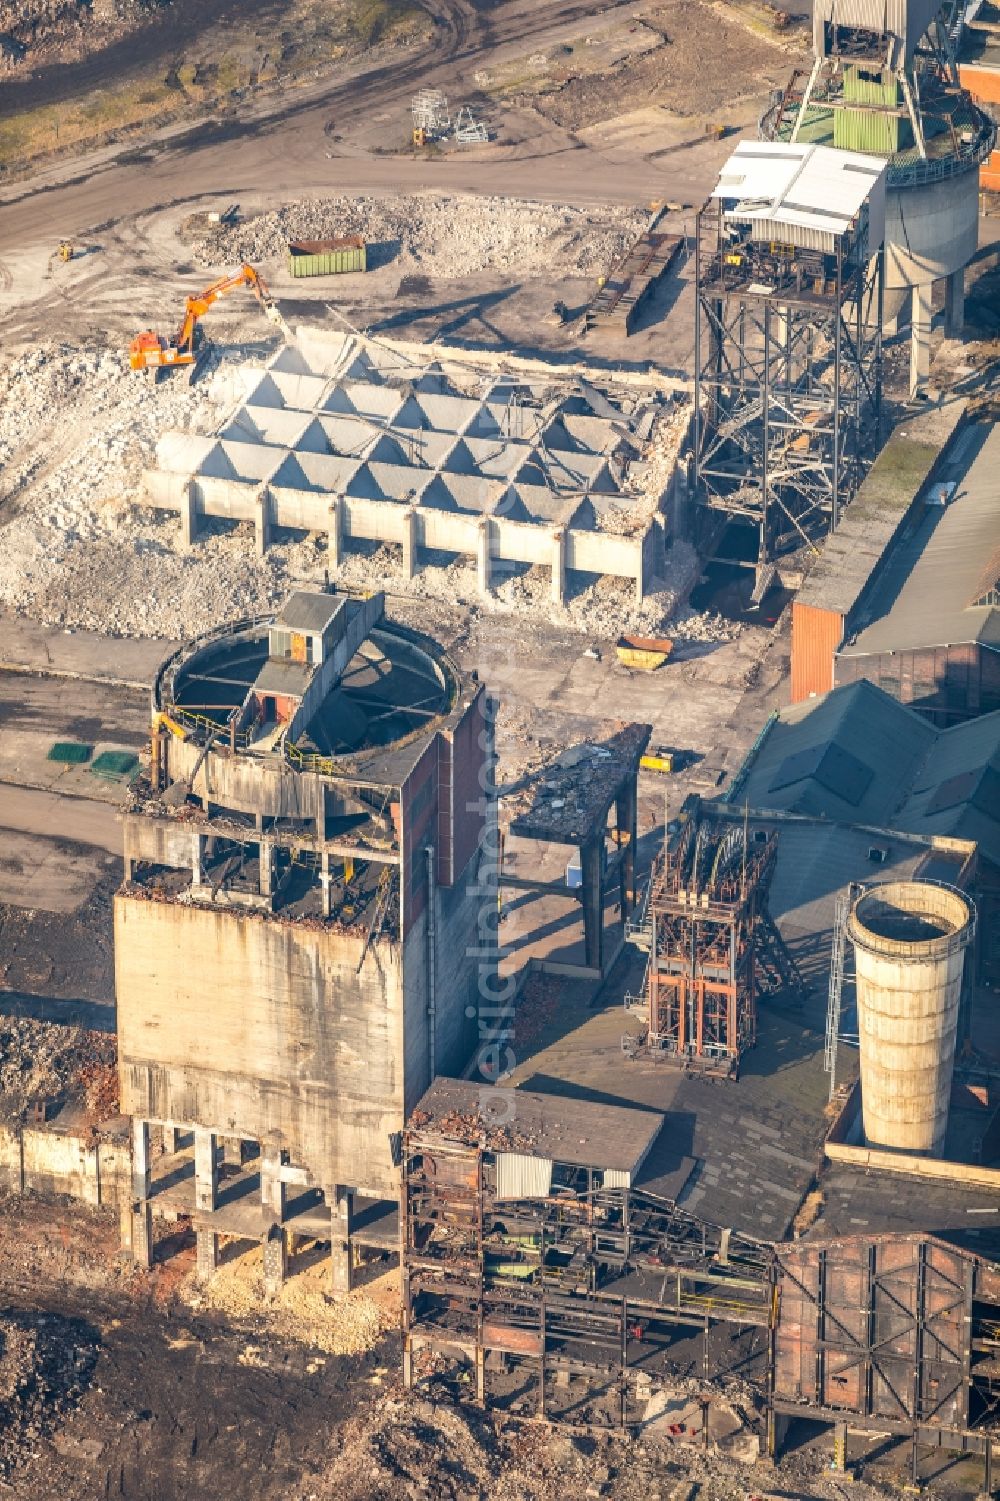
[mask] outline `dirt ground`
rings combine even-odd
[[[233,1319],[209,1309],[192,1310],[182,1296],[175,1264],[190,1268],[190,1251],[142,1275],[116,1260],[117,1224],[104,1213],[5,1199],[0,1207],[0,1493],[17,1501],[87,1501],[112,1496],[134,1501],[421,1501],[550,1501],[599,1496],[614,1501],[661,1501],[685,1495],[703,1501],[734,1501],[759,1492],[843,1501],[846,1487],[829,1472],[829,1445],[795,1447],[776,1471],[677,1443],[579,1435],[494,1416],[443,1399],[431,1370],[411,1395],[398,1383],[398,1335],[378,1337],[363,1354],[331,1357],[305,1339],[278,1336],[264,1317]],[[874,1501],[899,1485],[906,1456],[891,1454],[868,1483],[849,1486],[855,1501]],[[969,1492],[968,1475],[950,1479],[957,1493]]]

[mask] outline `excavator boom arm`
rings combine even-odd
[[[179,349],[188,349],[192,347],[197,323],[218,298],[241,286],[247,286],[265,309],[270,305],[271,300],[264,280],[252,265],[244,264],[238,273],[220,279],[200,294],[187,298],[184,319],[175,342]]]

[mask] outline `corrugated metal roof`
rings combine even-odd
[[[941,470],[941,480],[956,479],[958,486],[945,506],[928,505],[914,515],[888,556],[880,580],[862,607],[862,618],[839,655],[858,656],[975,642],[1000,647],[1000,609],[994,606],[970,606],[982,578],[984,561],[995,551],[1000,529],[1000,426],[976,425],[968,429],[954,458]]]
[[[1000,710],[941,731],[912,779],[905,799],[894,819],[895,826],[910,832],[973,839],[988,859],[1000,864]]]
[[[924,836],[934,834],[974,841],[986,857],[1000,865],[1000,711],[941,730],[867,681],[861,680],[781,711],[757,751],[739,796],[751,809],[793,812],[831,822],[862,824]],[[802,896],[772,891],[772,907],[776,914],[791,912],[797,901],[807,902],[810,856],[803,855],[800,873],[792,864],[788,880],[802,882]],[[854,762],[871,774],[855,801],[858,785]],[[796,780],[789,780],[789,770],[803,772]]]
[[[726,218],[765,225],[776,238],[782,226],[813,231],[825,237],[845,234],[867,203],[870,208],[870,239],[873,246],[881,242],[884,228],[884,174],[888,163],[879,157],[809,144],[791,144],[742,140],[723,168],[712,197],[737,200],[735,206],[726,210]]]

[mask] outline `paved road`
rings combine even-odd
[[[119,856],[123,854],[123,833],[115,805],[83,798],[64,797],[55,793],[0,784],[0,829],[74,842],[95,847]]]

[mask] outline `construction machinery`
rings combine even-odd
[[[189,368],[189,378],[193,378],[205,350],[201,337],[200,320],[217,299],[242,286],[249,288],[260,303],[266,317],[287,335],[289,331],[263,278],[252,266],[245,264],[235,274],[220,279],[200,294],[187,297],[184,316],[179,332],[173,339],[166,338],[149,329],[134,337],[129,347],[129,359],[132,370],[149,372],[155,382],[161,369],[182,366]]]
[[[65,239],[59,243],[58,254],[61,261],[65,263],[70,261],[74,256],[75,248],[72,242]]]

